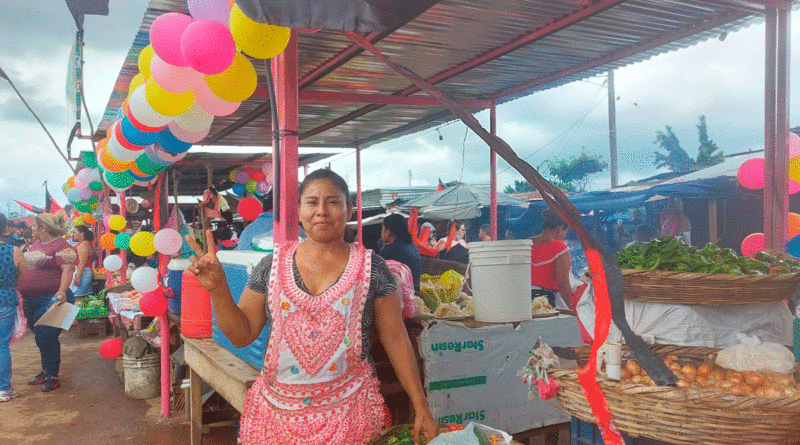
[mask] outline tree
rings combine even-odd
[[[668,153],[655,152],[656,158],[654,164],[657,168],[667,167],[670,171],[692,171],[704,168],[721,163],[724,159],[724,152],[713,153],[719,149],[708,137],[705,115],[699,117],[698,131],[700,144],[697,159],[692,159],[681,146],[677,137],[673,132],[669,125],[666,126],[666,132],[657,131],[655,143],[659,145],[661,149]]]
[[[521,181],[515,180],[512,188],[511,184],[504,189],[504,193],[508,194],[517,193],[533,192],[537,190],[530,184],[526,181]]]
[[[585,192],[589,176],[600,172],[607,168],[608,164],[601,157],[589,155],[584,151],[586,147],[582,147],[582,151],[580,156],[573,156],[567,159],[547,161],[543,164],[547,167],[548,174],[553,180],[553,184],[562,189],[572,192]]]

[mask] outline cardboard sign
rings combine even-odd
[[[61,305],[54,304],[45,312],[35,324],[35,326],[48,326],[57,327],[65,330],[69,330],[80,309],[79,307],[64,301]]]

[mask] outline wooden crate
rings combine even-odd
[[[110,328],[110,324],[108,318],[100,318],[98,319],[93,318],[89,319],[77,320],[78,330],[78,338],[84,338],[95,335],[104,336],[108,335]]]

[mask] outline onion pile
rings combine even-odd
[[[679,379],[677,386],[687,388],[713,390],[748,396],[800,398],[800,386],[791,375],[768,372],[740,372],[717,367],[713,363],[691,364],[681,364],[675,356],[670,356],[663,360],[666,366],[672,370]],[[635,383],[647,386],[654,386],[655,384],[635,360],[628,360],[621,372],[621,380],[631,381]]]

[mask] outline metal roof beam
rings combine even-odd
[[[693,0],[697,3],[704,3],[723,6],[733,9],[737,9],[757,14],[764,14],[766,9],[763,2],[740,0]]]
[[[493,95],[491,99],[501,99],[506,96],[514,94],[545,84],[620,60],[652,49],[714,28],[752,15],[741,11],[734,11],[718,16],[711,20],[684,28],[679,31],[658,37],[620,51],[614,52],[599,58],[591,60],[571,68],[542,77],[536,78],[524,83],[498,92]]]
[[[320,91],[303,90],[299,92],[299,98],[302,103],[358,103],[392,105],[403,105],[423,107],[442,107],[441,103],[436,99],[428,96],[405,96],[378,94],[345,93]],[[457,102],[466,108],[487,108],[491,106],[492,100],[470,99],[457,99]]]
[[[500,46],[463,64],[459,65],[434,76],[426,80],[433,85],[463,73],[471,69],[496,59],[526,45],[555,33],[579,22],[625,2],[629,0],[600,0],[598,2],[582,8],[574,13],[564,16],[551,23],[536,29],[520,38]],[[318,134],[348,121],[364,115],[380,108],[384,105],[373,104],[354,111],[335,120],[308,131],[300,134],[300,140]],[[408,96],[421,90],[413,85],[397,93],[401,96]]]
[[[301,78],[298,82],[298,89],[301,90],[323,77],[362,53],[363,49],[359,45],[353,44],[312,71]],[[223,138],[241,128],[267,112],[270,106],[269,102],[267,102],[207,139],[207,142],[213,143],[218,142]],[[415,18],[440,2],[442,0],[425,0],[418,3],[417,7],[410,11],[410,21],[414,20]],[[394,28],[379,32],[370,33],[366,37],[370,42],[374,44],[390,35],[406,23],[400,24]]]

